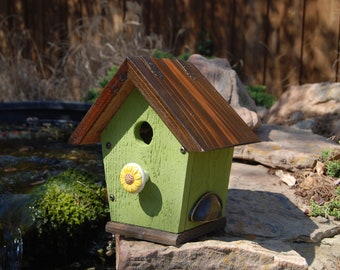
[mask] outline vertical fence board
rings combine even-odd
[[[264,60],[263,62],[265,52],[264,48],[265,32],[265,23],[266,5],[262,5],[260,2],[247,0],[234,2],[236,6],[235,8],[234,35],[232,40],[233,44],[233,52],[232,50],[233,57],[232,62],[236,63],[236,69],[246,84],[257,84],[262,83],[264,64]]]
[[[300,83],[310,83],[326,81],[335,81],[336,77],[336,67],[338,60],[338,40],[337,40],[339,28],[339,0],[332,0],[328,1],[322,0],[315,0],[313,1],[306,1],[306,10],[304,28],[304,40],[302,60],[302,65],[303,65]]]
[[[172,41],[172,37],[174,32],[173,26],[171,24],[173,20],[171,16],[172,15],[169,11],[173,9],[173,5],[174,1],[168,1],[170,0],[163,1],[151,0],[143,2],[142,6],[143,12],[143,22],[145,22],[146,34],[149,35],[155,33],[163,36],[167,48],[165,49],[170,49]]]
[[[225,1],[215,1],[215,7],[214,22],[212,28],[212,35],[214,43],[214,53],[221,57],[225,57],[231,61],[233,53],[233,46],[234,14],[233,12],[234,0],[229,0]]]
[[[76,44],[79,40],[80,42],[79,37],[81,36],[78,31],[80,30],[81,24],[82,15],[81,14],[81,0],[68,0],[67,2],[66,0],[67,10],[67,27],[69,34],[69,38],[70,44]]]
[[[300,66],[302,34],[303,6],[303,1],[286,0],[284,1],[269,1],[268,20],[268,33],[265,81],[269,91],[276,94],[278,96],[282,94],[282,89],[287,87],[290,85],[299,83]]]
[[[204,34],[204,32],[209,31],[206,27],[206,22],[207,18],[205,18],[205,5],[204,0],[199,0],[197,1],[193,0],[189,0],[188,3],[186,11],[189,20],[188,23],[189,28],[188,29],[189,32],[188,45],[191,49],[193,52],[197,52],[196,49],[196,45],[197,47],[199,41],[205,39]]]
[[[9,14],[9,6],[8,1],[0,1],[0,53],[5,55],[9,52],[7,52],[8,48],[7,35],[7,18]]]
[[[32,39],[22,53],[27,58],[39,62],[37,50],[54,64],[65,52],[54,52],[51,45],[63,42],[73,46],[84,39],[80,31],[86,24],[90,25],[98,17],[98,22],[93,24],[93,40],[96,45],[108,39],[104,35],[110,36],[139,27],[144,28],[147,35],[163,36],[163,45],[156,45],[177,55],[185,51],[196,52],[196,46],[202,32],[207,31],[214,44],[214,56],[227,57],[245,84],[265,84],[268,91],[279,97],[287,87],[294,84],[327,81],[339,81],[340,15],[340,0],[280,0],[276,1],[266,0],[163,0],[136,0],[137,6],[142,11],[129,14],[127,8],[131,1],[126,0],[96,1],[84,0],[0,0],[0,53],[11,55],[18,44],[11,44],[8,38],[8,30],[28,29]],[[139,16],[135,22],[131,16]],[[1,27],[5,22],[7,27]],[[149,46],[155,46],[155,42]]]
[[[118,33],[122,31],[123,27],[124,13],[124,1],[109,1],[106,3],[102,3],[101,10],[101,14],[104,18],[108,18],[109,23],[105,24],[107,20],[103,20],[104,24],[104,33],[108,32],[112,34],[113,35]]]
[[[235,68],[239,75],[240,75],[243,79],[244,75],[243,69],[245,60],[244,57],[245,51],[246,49],[244,36],[245,36],[243,25],[246,15],[245,17],[244,10],[244,5],[246,4],[247,0],[243,0],[239,1],[235,0],[233,2],[233,7],[234,17],[233,26],[234,28],[232,40],[233,45],[232,46],[232,57],[230,60],[232,64]]]
[[[263,5],[262,2],[253,1],[249,0],[247,4],[246,15],[247,13],[246,19],[244,23],[244,40],[245,44],[244,61],[244,70],[246,83],[251,84],[262,84],[263,74],[264,70],[265,40],[266,35],[265,30],[266,30],[265,26],[266,18],[265,19],[266,11],[266,5]]]
[[[58,61],[63,56],[63,52],[54,49],[59,47],[61,42],[66,39],[67,33],[65,22],[63,19],[64,17],[60,15],[64,13],[64,9],[60,1],[61,0],[53,0],[47,1],[41,0],[41,7],[43,7],[38,10],[41,16],[40,22],[42,21],[45,26],[42,31],[43,35],[43,47],[45,47],[41,51],[44,55],[48,56],[49,64],[52,65]],[[38,2],[35,0],[31,1],[34,2]],[[39,17],[38,20],[39,23]]]
[[[189,47],[188,43],[188,37],[190,36],[190,32],[188,30],[188,21],[186,8],[187,6],[187,1],[183,0],[175,0],[174,3],[174,8],[172,17],[173,35],[174,36],[173,41],[171,48],[173,52],[175,55],[179,55],[187,51],[191,51],[190,45]]]

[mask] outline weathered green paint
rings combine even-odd
[[[223,205],[222,213],[224,216],[225,204],[227,199],[227,195],[230,171],[232,162],[233,152],[233,147],[218,150],[200,153],[201,152],[189,153],[189,158],[187,166],[187,171],[184,194],[184,200],[188,200],[183,205],[182,219],[184,222],[184,226],[181,230],[186,230],[197,226],[199,224],[192,222],[190,222],[188,218],[190,211],[200,197],[207,192],[214,192],[218,194],[222,201]]]
[[[116,114],[103,131],[102,136],[103,150],[106,181],[109,194],[114,194],[115,200],[110,206],[111,219],[114,221],[174,232],[178,231],[179,226],[185,175],[188,156],[180,153],[181,146],[157,115],[141,95],[138,90],[134,90],[127,99]],[[121,186],[119,180],[119,175],[123,166],[130,162],[134,162],[139,164],[149,174],[150,178],[143,191],[138,194],[128,194]],[[147,121],[153,129],[153,137],[150,144],[146,144],[138,137],[138,128],[143,121]],[[112,149],[110,150],[106,148],[106,142],[110,142]]]
[[[202,153],[190,153],[182,154],[180,150],[181,146],[178,141],[136,88],[130,95],[102,132],[101,137],[108,194],[112,194],[116,197],[114,202],[110,202],[110,214],[113,221],[178,233],[199,225],[188,220],[189,213],[194,204],[205,192],[212,191],[216,192],[225,204],[227,194],[228,180],[230,170],[233,148],[224,149]],[[138,163],[149,174],[150,178],[143,191],[138,194],[130,194],[121,187],[119,180],[119,174],[124,165],[131,162]],[[150,144],[146,144],[139,136],[139,127],[144,121],[148,122],[153,130],[153,136]],[[109,150],[106,145],[112,145]]]

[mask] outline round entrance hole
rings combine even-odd
[[[137,134],[138,136],[144,143],[149,144],[151,143],[153,135],[153,130],[151,126],[148,122],[145,121],[141,123],[137,129]]]

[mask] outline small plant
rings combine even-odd
[[[321,161],[325,164],[326,172],[327,175],[333,177],[340,177],[340,150],[338,150],[326,149],[322,151],[321,156]]]
[[[321,205],[316,203],[312,198],[310,201],[310,216],[325,216],[323,217],[333,216],[338,219],[340,219],[340,186],[338,186],[336,190],[336,194],[332,192],[333,194],[329,200],[325,202]],[[321,161],[324,165],[325,170],[326,168],[325,174],[330,177],[340,177],[340,150],[332,149],[324,149],[321,154]]]
[[[151,56],[155,58],[161,58],[176,59],[176,58],[183,61],[187,61],[189,58],[191,54],[190,52],[186,52],[176,57],[172,54],[168,52],[156,49],[155,48],[152,52]]]
[[[186,52],[182,54],[177,57],[178,59],[183,61],[187,61],[191,55],[191,53],[190,52]]]
[[[276,102],[276,98],[273,95],[266,93],[266,87],[263,85],[255,85],[253,86],[246,86],[246,88],[250,95],[254,100],[256,104],[257,105],[266,107],[268,109]]]
[[[339,160],[336,160],[332,161],[328,161],[326,164],[326,171],[327,175],[331,176],[332,177],[340,177],[340,162]]]
[[[117,71],[118,70],[118,66],[114,65],[108,72],[106,76],[99,81],[100,86],[103,88],[107,87],[106,86],[113,77]]]
[[[91,103],[94,103],[98,97],[101,93],[103,88],[107,87],[106,86],[113,77],[117,71],[118,70],[118,66],[114,65],[108,72],[106,76],[99,81],[99,83],[100,87],[95,87],[89,90],[83,100],[83,101]]]
[[[211,39],[208,31],[202,31],[201,32],[198,39],[196,43],[196,49],[198,53],[204,56],[209,57],[213,56],[214,50],[214,43]]]
[[[97,87],[95,87],[91,89],[86,93],[86,95],[83,99],[84,102],[93,103],[94,103],[101,93],[102,89]]]
[[[331,151],[330,149],[326,149],[322,150],[321,156],[321,160],[324,162],[329,158]]]
[[[334,198],[333,198],[328,202],[326,202],[322,205],[318,205],[312,198],[310,201],[310,210],[311,208],[310,216],[322,216],[324,217],[333,216],[337,219],[340,219],[340,185],[337,189],[337,192],[338,196]]]
[[[151,54],[152,57],[157,58],[162,58],[175,59],[175,56],[172,54],[168,52],[162,50],[156,49],[154,49]]]
[[[312,198],[310,201],[310,211],[309,215],[311,216],[318,217],[316,216],[321,216],[325,217],[326,214],[323,208],[316,203]]]

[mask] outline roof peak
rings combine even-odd
[[[97,143],[100,139],[100,134],[133,89],[137,88],[155,111],[187,151],[208,151],[243,144],[258,142],[258,138],[239,116],[194,65],[184,61],[142,56],[135,56],[127,58],[80,123],[70,139],[70,143],[79,144]]]

